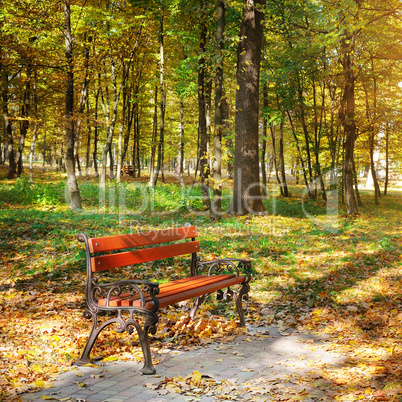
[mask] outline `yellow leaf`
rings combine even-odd
[[[84,373],[79,371],[74,374],[78,377],[83,377],[84,375]]]
[[[33,370],[37,372],[42,373],[43,371],[42,367],[38,366],[40,365],[35,364],[31,367],[32,369]]]
[[[168,383],[166,386],[166,389],[171,393],[181,393],[181,389],[179,387],[172,383]]]
[[[42,395],[42,399],[45,400],[57,400],[59,399],[51,396]]]
[[[221,357],[220,359],[216,359],[216,362],[222,362],[223,360]]]
[[[117,359],[117,357],[115,356],[111,356],[107,357],[101,360],[106,361],[116,361]]]
[[[200,372],[196,371],[195,370],[192,374],[192,375],[191,379],[194,384],[197,385],[201,382],[202,374]]]
[[[50,382],[41,380],[39,380],[34,383],[35,387],[42,388],[52,388],[53,386]]]

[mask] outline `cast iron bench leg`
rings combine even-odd
[[[243,298],[247,299],[250,288],[249,284],[246,282],[244,282],[240,290],[236,296],[234,298],[236,305],[236,306],[240,321],[240,327],[244,327],[246,324],[244,316],[243,308],[242,304]]]
[[[144,365],[141,371],[144,375],[151,375],[156,373],[155,369],[152,362],[152,357],[150,349],[149,334],[155,335],[157,328],[158,317],[156,313],[152,311],[148,316],[145,321],[143,329],[139,324],[136,328],[139,338],[141,347],[143,352],[144,360]]]
[[[120,311],[118,317],[113,318],[104,322],[98,328],[97,314],[93,313],[87,310],[84,313],[85,318],[92,318],[93,322],[92,329],[82,355],[81,358],[74,363],[79,366],[92,363],[90,356],[90,353],[99,334],[107,326],[113,324],[118,324],[119,328],[116,332],[122,332],[127,331],[130,335],[135,328],[139,337],[140,343],[144,358],[144,365],[141,371],[144,374],[155,374],[156,371],[152,362],[152,358],[150,350],[149,333],[156,334],[158,318],[157,314],[153,312],[147,314],[143,329],[141,326],[133,317],[133,311],[129,320],[125,321],[121,318],[121,313]]]
[[[88,310],[85,310],[84,315],[85,318],[93,320],[92,329],[83,352],[81,358],[74,363],[79,366],[92,363],[92,361],[90,357],[90,353],[97,338],[101,330],[115,321],[111,320],[105,322],[97,328],[98,322],[96,313],[93,313]]]

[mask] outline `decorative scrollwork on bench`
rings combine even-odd
[[[218,259],[211,261],[197,261],[196,270],[197,274],[206,274],[209,276],[216,274],[233,274],[237,276],[246,275],[247,278],[246,283],[250,282],[251,278],[251,262],[247,260],[237,259]]]
[[[89,304],[97,309],[116,309],[116,307],[126,308],[135,307],[144,309],[152,303],[153,308],[148,310],[157,311],[159,302],[156,296],[159,292],[159,285],[155,283],[138,280],[125,280],[109,283],[99,283],[93,279],[92,284],[91,293],[89,299],[93,302]],[[138,301],[137,302],[134,307],[134,301]]]

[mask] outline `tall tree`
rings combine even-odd
[[[205,209],[210,210],[211,207],[208,180],[210,173],[208,158],[208,136],[207,132],[206,99],[206,60],[205,56],[207,36],[206,13],[205,9],[206,5],[205,0],[201,0],[200,7],[201,11],[200,22],[199,56],[198,75],[198,125],[200,142],[199,151],[199,161],[201,180],[203,205]]]
[[[224,40],[225,18],[225,5],[224,0],[217,0],[217,33],[216,35],[217,47],[216,51],[217,55],[215,77],[215,131],[213,149],[213,157],[214,157],[212,165],[213,187],[213,202],[211,208],[211,215],[213,219],[219,219],[220,217],[222,205],[221,206],[222,186],[221,182],[222,178],[222,147],[223,121],[225,103],[223,100],[224,96],[223,69],[224,58],[223,60]]]
[[[346,207],[348,215],[355,215],[358,211],[353,185],[354,183],[354,152],[356,136],[355,105],[355,85],[356,77],[353,65],[353,61],[355,50],[356,37],[358,32],[356,30],[350,31],[349,27],[345,27],[344,33],[341,39],[341,48],[340,46],[343,81],[343,94],[339,111],[339,117],[343,127],[345,136],[344,149],[344,187]]]
[[[243,0],[243,14],[240,32],[240,42],[238,50],[236,106],[235,129],[234,187],[232,205],[232,213],[242,215],[249,213],[259,213],[265,211],[262,199],[259,178],[259,152],[258,143],[259,135],[258,131],[259,125],[259,85],[261,50],[263,31],[263,24],[264,15],[262,9],[266,2],[265,0]]]
[[[67,150],[66,153],[66,163],[68,187],[69,187],[71,200],[71,209],[73,210],[82,209],[80,193],[75,173],[74,143],[75,139],[74,120],[74,71],[73,48],[73,39],[71,27],[71,12],[69,0],[64,0],[64,27],[65,49],[65,54],[67,62],[66,89],[65,108]]]

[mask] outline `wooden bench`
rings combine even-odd
[[[128,175],[133,176],[134,172],[134,167],[131,165],[122,165],[121,168],[121,174],[124,175]],[[113,169],[115,173],[116,171],[117,173],[117,165],[114,165]]]
[[[133,176],[134,171],[134,167],[131,165],[123,165],[121,171],[123,175],[128,175]]]
[[[189,299],[195,299],[190,315],[193,319],[197,309],[209,293],[218,292],[218,299],[234,299],[239,316],[241,326],[246,325],[241,301],[248,297],[251,265],[250,261],[239,259],[218,259],[202,263],[197,255],[200,243],[196,240],[197,232],[196,226],[183,226],[185,227],[108,237],[90,238],[84,233],[78,234],[78,240],[85,243],[87,272],[86,295],[87,308],[84,313],[84,317],[93,320],[91,332],[81,357],[75,364],[79,365],[91,363],[90,352],[100,332],[106,327],[112,324],[117,324],[117,333],[126,331],[130,334],[137,330],[144,357],[144,365],[141,371],[145,374],[155,374],[150,351],[149,333],[155,335],[157,328],[159,309]],[[113,282],[102,281],[100,276],[117,267],[130,266],[188,254],[191,258],[190,276],[162,284],[144,280],[123,278]],[[108,314],[100,322],[99,313],[112,313],[112,317]],[[237,292],[230,288],[239,284]]]

